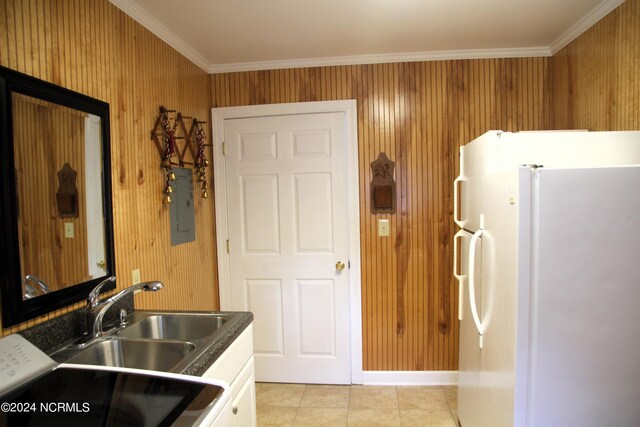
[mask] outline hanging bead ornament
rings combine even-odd
[[[206,136],[203,126],[206,122],[200,121],[193,117],[185,116],[175,110],[168,110],[164,106],[160,106],[151,135],[151,139],[155,144],[161,159],[161,167],[164,176],[163,187],[163,203],[168,204],[172,203],[173,186],[176,176],[173,171],[173,166],[186,167],[193,166],[197,183],[201,183],[201,198],[208,199],[208,186],[206,172],[209,162],[205,155],[205,147],[212,145],[205,143]],[[192,119],[191,127],[187,129],[184,119]],[[193,163],[186,160],[187,153],[191,155]],[[184,144],[180,147],[179,140],[183,140]],[[176,116],[169,116],[172,112]]]
[[[175,175],[172,169],[172,159],[175,155],[176,148],[175,133],[177,124],[170,126],[169,111],[161,105],[160,110],[160,120],[162,129],[163,143],[163,151],[161,167],[165,177],[164,193],[163,202],[166,204],[172,203],[171,194],[174,191],[171,185],[175,180]]]
[[[195,169],[197,177],[197,181],[202,183],[201,190],[201,196],[204,200],[208,198],[208,185],[206,179],[206,167],[210,164],[205,155],[205,132],[201,122],[194,121],[197,123],[196,140],[197,149],[195,163]]]

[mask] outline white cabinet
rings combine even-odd
[[[253,351],[253,341],[252,326],[250,324],[202,376],[206,378],[221,380],[229,384],[232,397],[233,427],[253,427],[257,426],[256,415],[255,378]]]
[[[233,427],[256,426],[256,407],[255,386],[254,363],[252,356],[249,361],[245,366],[231,386],[232,399],[233,423]]]

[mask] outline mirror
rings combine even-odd
[[[109,137],[109,106],[105,103],[0,66],[0,100],[2,108],[0,115],[0,178],[2,182],[2,196],[0,202],[0,226],[3,236],[0,255],[5,267],[0,274],[3,327],[13,325],[84,299],[92,288],[108,276],[115,274],[111,204],[111,187]],[[113,289],[115,285],[111,284],[103,290]]]

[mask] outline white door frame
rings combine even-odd
[[[359,188],[357,113],[356,100],[343,100],[341,101],[328,101],[261,105],[217,108],[212,108],[212,139],[214,158],[213,164],[217,245],[218,274],[221,309],[228,308],[231,300],[230,264],[226,246],[228,235],[228,229],[225,163],[223,159],[224,120],[228,119],[318,113],[342,112],[345,116],[347,170],[347,189],[349,257],[350,265],[348,276],[350,292],[350,340],[351,362],[351,383],[362,384],[363,371],[362,364],[361,270],[360,255]]]

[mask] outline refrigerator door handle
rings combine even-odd
[[[460,212],[459,198],[458,189],[459,183],[469,181],[464,173],[464,152],[463,147],[460,147],[459,157],[460,159],[460,173],[458,177],[454,180],[454,197],[453,195],[454,203],[454,211],[453,218],[454,216],[454,221],[460,228],[464,228],[466,224],[467,220],[459,218]]]
[[[458,281],[459,288],[458,301],[458,319],[461,320],[463,319],[464,287],[464,280],[466,276],[465,274],[458,274],[459,260],[458,243],[458,239],[463,237],[467,233],[464,229],[460,229],[454,236],[454,241],[453,249],[454,253],[453,266],[453,274],[454,278]]]
[[[484,230],[480,227],[473,235],[470,241],[468,273],[469,279],[469,300],[473,319],[477,330],[480,336],[479,345],[481,349],[483,345],[483,341],[482,337],[484,333],[484,328],[478,314],[476,302],[475,287],[475,266],[476,244],[478,240],[483,234]]]

